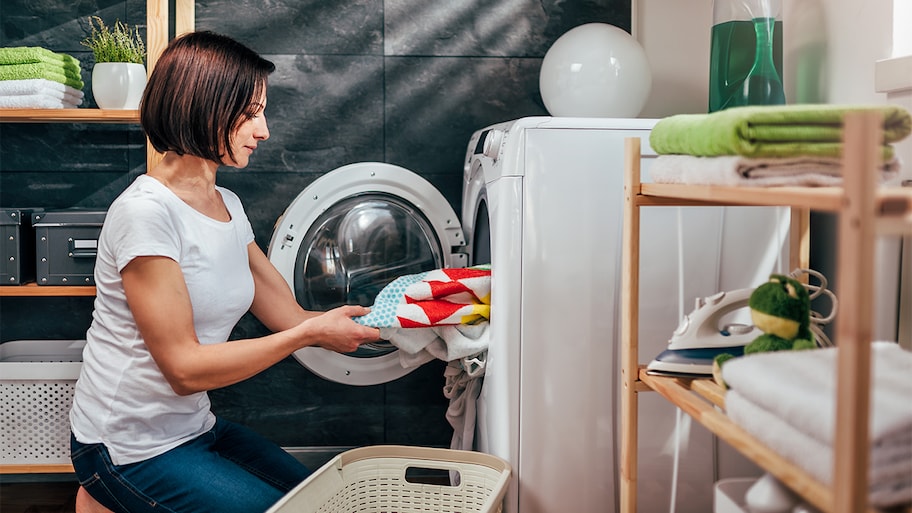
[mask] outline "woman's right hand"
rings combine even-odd
[[[346,353],[355,351],[360,345],[380,340],[380,333],[378,328],[368,327],[355,323],[351,318],[365,315],[370,312],[369,308],[356,305],[344,305],[303,321],[299,326],[308,332],[307,339],[312,342],[310,345],[321,347],[335,352]]]

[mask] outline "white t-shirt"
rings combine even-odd
[[[76,385],[70,420],[76,439],[82,443],[104,443],[114,463],[119,465],[144,460],[162,453],[210,429],[215,421],[206,392],[179,397],[172,389],[151,356],[127,304],[120,271],[137,256],[165,256],[179,263],[188,287],[197,337],[202,344],[226,342],[234,326],[250,307],[255,293],[248,259],[247,247],[255,238],[239,198],[229,190],[218,187],[231,217],[230,222],[221,222],[205,216],[185,203],[159,181],[142,174],[114,201],[109,209],[99,237],[95,274],[97,290],[92,323],[88,331],[81,373]]]

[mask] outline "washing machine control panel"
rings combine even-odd
[[[484,134],[483,139],[483,154],[488,157],[495,160],[498,158],[504,135],[504,131],[497,129],[492,129]]]

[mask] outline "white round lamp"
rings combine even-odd
[[[645,52],[640,44],[623,29],[605,23],[590,23],[573,28],[558,38],[547,52],[543,60],[540,75],[540,92],[546,108],[553,117],[600,117],[629,118],[636,117],[642,110],[648,98],[652,83],[651,71]]]

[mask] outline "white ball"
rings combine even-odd
[[[590,23],[573,28],[558,38],[547,52],[543,60],[540,75],[540,92],[546,108],[554,117],[604,117],[627,118],[636,117],[642,110],[648,98],[652,83],[651,71],[645,52],[639,43],[623,29],[605,23]]]

